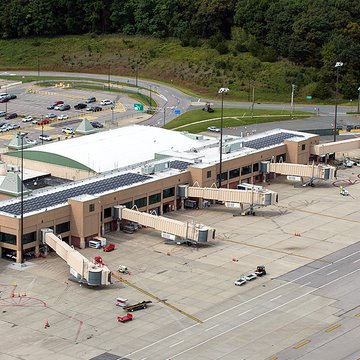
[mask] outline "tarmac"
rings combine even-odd
[[[279,193],[279,205],[256,209],[256,216],[238,216],[235,210],[217,204],[205,209],[178,211],[165,215],[183,221],[194,221],[214,227],[218,231],[215,241],[205,246],[170,245],[165,243],[158,232],[145,227],[133,234],[114,232],[104,235],[117,249],[109,254],[89,248],[80,251],[89,259],[101,254],[105,263],[115,272],[120,264],[130,268],[130,275],[118,274],[138,288],[131,287],[113,277],[113,284],[105,288],[90,288],[68,280],[69,266],[53,252],[45,258],[34,259],[19,270],[12,263],[4,259],[0,260],[0,335],[4,345],[0,349],[0,359],[62,359],[66,360],[83,359],[111,360],[118,359],[148,360],[155,359],[290,359],[301,355],[305,359],[336,358],[336,350],[344,358],[341,336],[345,344],[357,342],[360,320],[358,284],[360,246],[358,242],[360,205],[360,167],[338,170],[337,183],[318,182],[315,187],[296,187],[281,176],[264,187]],[[114,304],[117,296],[127,298],[130,304],[145,300],[153,301],[148,308],[133,313],[135,320],[119,324],[115,318],[126,313]],[[244,274],[254,271],[257,265],[265,265],[268,274],[240,287],[234,286],[234,281]],[[344,197],[339,194],[338,183],[346,184],[351,196]],[[323,340],[327,334],[334,335],[334,342]],[[343,334],[338,330],[347,327],[352,330]],[[357,345],[352,345],[351,352],[356,351]]]

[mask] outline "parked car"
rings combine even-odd
[[[0,113],[0,117],[3,117],[7,115],[8,114],[4,111],[1,111]]]
[[[90,111],[95,112],[102,111],[102,107],[101,107],[97,105],[93,106],[87,106],[86,111]]]
[[[215,132],[219,132],[222,130],[214,126],[211,126],[207,128],[209,130],[207,131]]]
[[[46,125],[50,123],[51,122],[47,119],[38,119],[40,120],[36,120],[35,124],[38,125]]]
[[[51,136],[50,138],[50,136],[46,134],[42,135],[43,134],[39,135],[39,139],[45,141],[51,141],[53,140]]]
[[[53,113],[49,113],[44,116],[48,119],[52,119],[57,117],[57,115]]]
[[[58,105],[64,104],[64,101],[55,101],[55,104]]]
[[[5,103],[9,101],[9,98],[5,97],[1,97],[3,98],[0,98],[0,103]]]
[[[59,105],[58,108],[59,111],[65,111],[70,109],[71,108],[70,105],[66,104],[61,104],[63,105]],[[57,109],[57,107],[54,108]]]
[[[96,102],[96,98],[94,97],[90,97],[86,99],[85,102],[86,103],[91,103]]]
[[[236,280],[234,284],[237,286],[241,286],[245,284],[246,284],[247,280],[246,281],[245,277],[241,276],[243,277],[241,277],[237,280]]]
[[[54,103],[47,106],[48,111],[49,110],[53,110],[57,105],[58,104]]]
[[[114,103],[112,101],[108,99],[105,99],[101,101],[100,104],[103,105],[111,105]]]
[[[31,145],[36,145],[37,144],[37,140],[33,140],[28,138],[24,141],[28,144]]]
[[[95,121],[90,121],[90,124],[95,128],[103,128],[103,124],[99,123],[101,122]]]
[[[66,135],[70,134],[74,134],[74,132],[72,128],[68,127],[64,128],[61,130],[61,132],[66,134]]]
[[[17,113],[11,113],[7,115],[5,117],[6,120],[17,118]]]
[[[110,244],[103,248],[104,253],[105,252],[109,252],[115,250],[115,244],[110,243]]]
[[[8,124],[9,131],[10,130],[12,130],[20,128],[20,125],[16,124]]]
[[[21,122],[32,122],[33,120],[32,116],[27,116],[21,120],[23,121]]]
[[[254,273],[250,273],[244,276],[244,277],[247,281],[251,281],[257,278],[257,275]]]
[[[61,114],[63,115],[60,115],[56,118],[59,120],[64,120],[68,119],[68,115],[67,115]]]
[[[17,98],[18,97],[14,94],[9,94],[5,97],[9,100],[12,100]]]
[[[75,105],[74,104],[74,109],[77,110],[85,109],[87,106],[85,103],[79,103]]]

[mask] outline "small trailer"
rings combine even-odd
[[[148,304],[152,303],[152,301],[144,301],[136,304],[123,307],[124,310],[129,312],[138,311],[136,310],[146,309]]]

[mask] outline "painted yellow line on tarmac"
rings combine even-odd
[[[359,317],[360,317],[360,313],[359,313],[354,316]]]
[[[83,119],[89,120],[90,121],[95,120],[99,117],[91,115],[90,115],[82,115],[77,118],[84,120]]]
[[[298,349],[311,342],[311,340],[306,340],[297,345],[292,348],[297,349]]]
[[[123,104],[119,102],[118,101],[115,105],[115,107],[114,111],[117,112],[126,112],[126,110]]]
[[[333,326],[326,330],[324,331],[328,333],[336,329],[337,327],[338,329],[341,325],[342,324],[337,324]]]
[[[163,300],[158,297],[139,287],[134,284],[131,283],[125,279],[116,275],[117,274],[112,273],[112,276],[119,280],[120,281],[128,285],[150,297],[165,305],[178,312],[184,315],[198,323],[203,323],[203,321],[202,321],[196,317],[186,312],[185,312],[178,308],[170,304],[165,300]]]

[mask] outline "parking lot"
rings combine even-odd
[[[65,139],[66,135],[61,132],[63,127],[69,127],[75,129],[85,117],[88,121],[96,121],[104,125],[103,130],[125,125],[131,123],[141,122],[146,116],[133,110],[133,100],[124,95],[103,91],[89,91],[55,87],[47,88],[42,88],[25,84],[20,84],[6,89],[9,94],[14,94],[18,98],[0,104],[0,112],[12,113],[16,113],[19,117],[9,120],[5,120],[5,116],[0,117],[0,123],[18,125],[21,127],[10,131],[0,132],[0,146],[6,146],[18,131],[27,132],[29,139],[39,141],[39,134],[45,134],[50,135],[53,140],[58,140]],[[85,109],[75,110],[74,105],[85,102],[85,100],[92,96],[96,96],[96,102],[87,105],[100,105],[101,100],[106,99],[110,99],[114,105],[102,105],[102,111],[94,112]],[[71,106],[70,110],[63,111],[50,109],[46,108],[58,100]],[[40,125],[33,124],[33,121],[47,119],[48,114],[54,114],[54,117],[49,119],[51,123]],[[21,121],[27,116],[31,116],[32,120],[25,122]],[[64,118],[59,121],[59,116]]]
[[[201,210],[188,210],[172,213],[170,217],[185,221],[194,221],[212,226],[217,230],[216,240],[206,247],[167,245],[158,232],[145,227],[134,233],[114,232],[105,235],[108,241],[115,244],[116,250],[106,253],[96,249],[88,248],[80,251],[89,259],[101,254],[105,263],[115,272],[119,265],[127,265],[131,274],[119,274],[129,282],[129,286],[113,277],[113,284],[103,289],[91,289],[68,280],[69,269],[66,263],[54,253],[45,258],[31,260],[23,270],[15,270],[11,262],[0,259],[1,283],[1,335],[7,346],[0,350],[1,358],[45,359],[91,359],[101,355],[103,359],[263,359],[271,357],[289,347],[296,352],[295,346],[311,335],[329,328],[341,319],[342,315],[357,304],[358,294],[351,285],[358,270],[357,258],[360,251],[348,248],[358,243],[360,186],[358,181],[359,167],[338,171],[338,180],[351,181],[350,196],[341,196],[337,187],[327,183],[320,183],[315,187],[295,187],[280,177],[266,187],[279,193],[279,206],[258,209],[255,216],[240,216],[233,210],[216,204]],[[130,304],[146,300],[153,302],[148,308],[133,313],[135,320],[125,323],[118,323],[115,318],[126,313],[115,305],[115,297],[127,298]],[[265,265],[268,274],[241,286],[233,285],[239,276],[254,271],[257,265]],[[347,302],[338,302],[339,292],[347,294]],[[305,344],[297,349],[306,352]],[[43,328],[46,320],[51,327]]]

